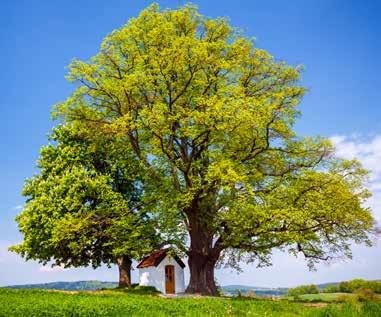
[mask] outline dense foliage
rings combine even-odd
[[[151,251],[157,241],[158,236],[155,231],[153,218],[139,210],[140,194],[139,179],[136,164],[117,139],[97,138],[87,139],[83,137],[84,132],[68,124],[54,129],[50,137],[52,144],[42,148],[38,163],[39,173],[26,181],[23,194],[27,199],[24,209],[16,218],[24,238],[22,243],[11,248],[27,259],[34,259],[46,264],[51,261],[55,265],[74,267],[91,265],[95,268],[103,264],[118,264],[120,271],[120,286],[130,286],[130,268],[132,259],[138,259],[146,253]]]
[[[0,317],[7,317],[26,316],[31,317],[44,316],[59,317],[69,316],[78,317],[117,316],[162,317],[173,316],[204,317],[219,316],[257,316],[282,317],[378,317],[381,309],[381,303],[369,302],[362,304],[331,305],[325,308],[307,307],[302,304],[282,301],[239,299],[213,298],[189,298],[167,299],[154,296],[128,294],[120,292],[107,291],[95,293],[66,293],[30,290],[20,290],[0,289]]]
[[[375,293],[381,294],[381,281],[369,281],[361,279],[353,279],[355,280],[339,282],[341,283],[334,285],[328,285],[324,290],[324,292],[329,293],[335,293],[339,292],[346,293],[353,293],[359,290],[363,289],[367,289],[371,290]]]
[[[317,286],[312,284],[310,285],[303,285],[293,288],[289,288],[287,294],[287,295],[292,296],[297,296],[305,294],[318,294],[319,292],[319,290]]]

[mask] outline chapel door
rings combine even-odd
[[[174,294],[175,292],[175,273],[174,266],[172,265],[169,265],[165,266],[165,285],[166,293],[169,294]]]

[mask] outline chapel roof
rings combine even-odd
[[[161,262],[167,255],[170,248],[165,248],[167,249],[162,249],[153,251],[151,254],[143,258],[141,262],[137,265],[137,268],[144,268],[154,266],[158,266]],[[185,264],[184,263],[180,258],[175,255],[173,257],[180,266],[181,268],[185,268]]]

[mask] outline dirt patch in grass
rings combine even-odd
[[[327,305],[329,304],[324,302],[321,302],[317,303],[304,303],[303,306],[308,307],[312,307],[321,308],[329,306]]]

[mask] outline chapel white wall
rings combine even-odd
[[[139,285],[144,286],[152,286],[161,292],[165,294],[165,265],[174,265],[175,269],[175,293],[181,293],[185,291],[184,271],[174,258],[166,256],[162,261],[157,267],[151,266],[153,267],[141,268],[139,270]]]

